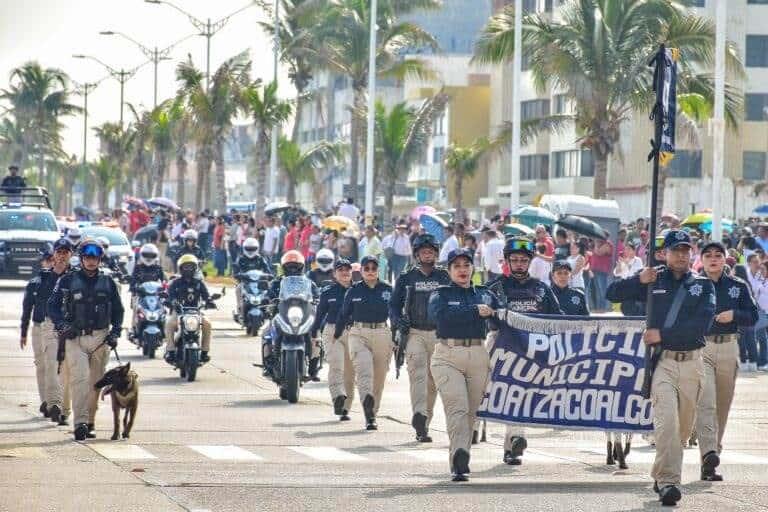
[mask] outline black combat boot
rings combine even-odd
[[[349,421],[350,419],[348,412],[346,409],[344,409],[339,419],[341,420],[339,421]]]
[[[43,401],[40,406],[39,409],[40,413],[43,414],[44,417],[48,418],[49,416],[47,405],[47,402]]]
[[[468,481],[468,477],[466,475],[470,473],[469,465],[470,454],[463,449],[457,449],[452,458],[452,482],[463,482]]]
[[[375,416],[375,400],[373,396],[369,394],[364,398],[363,405],[364,413],[366,420],[366,430],[377,430],[377,426]]]
[[[673,485],[667,485],[660,488],[658,493],[661,503],[666,506],[672,506],[676,505],[681,498],[681,493],[677,486]],[[657,488],[659,486],[656,484]]]
[[[416,441],[424,443],[432,442],[432,438],[428,434],[428,430],[426,426],[427,421],[427,417],[420,413],[413,414],[412,422],[412,426],[416,432]]]
[[[341,416],[345,414],[344,408],[344,404],[347,398],[347,397],[343,395],[338,395],[334,400],[334,415]]]
[[[706,481],[722,481],[723,477],[716,473],[715,469],[721,463],[718,454],[714,451],[710,451],[702,458],[701,475],[701,480]]]
[[[61,411],[59,407],[60,406],[54,405],[50,407],[49,416],[52,422],[59,424],[61,419]]]
[[[525,438],[521,437],[513,436],[511,443],[511,450],[505,451],[504,456],[504,462],[509,465],[520,465],[523,463],[520,459],[527,447],[527,442]]]
[[[607,440],[607,455],[606,464],[609,465],[614,465],[615,463],[615,456],[614,458],[615,453],[613,447],[613,442],[609,440],[608,442]]]
[[[88,432],[88,425],[84,423],[79,423],[75,428],[74,433],[74,437],[76,441],[82,441],[86,439]]]
[[[95,424],[91,423],[88,423],[87,426],[88,431],[86,435],[87,438],[91,439],[96,438],[95,429]]]
[[[318,374],[320,367],[320,358],[313,358],[309,360],[308,371],[308,375],[310,380],[314,382],[319,382],[320,380]]]
[[[208,351],[201,351],[201,362],[206,363],[207,363],[210,361],[210,357]]]

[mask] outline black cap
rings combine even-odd
[[[13,163],[8,166],[8,170],[14,170],[12,169],[19,170],[19,165],[15,163]]]
[[[462,257],[467,259],[472,264],[474,260],[474,256],[472,251],[468,249],[464,248],[459,248],[457,249],[451,250],[447,256],[447,264],[450,266],[454,260]]]
[[[352,264],[348,259],[344,258],[338,258],[334,264],[334,270],[337,270],[341,268],[347,267],[351,269],[352,268]]]
[[[60,249],[65,249],[73,252],[73,245],[68,238],[60,238],[54,242],[53,247],[53,251],[56,251]]]
[[[360,262],[362,268],[363,267],[369,263],[374,263],[377,267],[379,266],[379,262],[377,257],[370,255],[363,257]]]
[[[664,249],[668,249],[670,250],[680,246],[684,246],[693,247],[693,243],[690,236],[686,231],[680,230],[671,230],[665,235],[664,242]]]
[[[568,271],[572,271],[572,268],[570,264],[567,260],[557,260],[553,263],[552,268],[552,272],[559,271],[557,270],[567,269]]]
[[[716,249],[724,255],[728,255],[725,247],[722,243],[715,241],[710,241],[703,245],[701,249],[702,255],[706,251],[710,249]]]

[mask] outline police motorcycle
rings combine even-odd
[[[312,288],[312,281],[304,275],[286,276],[282,278],[277,306],[271,323],[271,327],[265,334],[265,343],[272,345],[272,353],[276,359],[271,372],[272,379],[279,387],[279,397],[291,403],[295,403],[299,400],[300,389],[303,383],[311,354],[311,342],[310,330],[315,318],[315,306]]]
[[[236,298],[240,303],[239,314],[237,308],[233,313],[233,317],[234,321],[244,327],[248,335],[253,336],[257,336],[261,327],[264,323],[266,319],[266,315],[265,308],[270,302],[267,296],[270,284],[273,276],[265,272],[254,269],[238,275],[240,283],[239,294]]]
[[[178,314],[178,327],[175,336],[176,355],[173,364],[179,371],[182,379],[186,378],[188,382],[193,382],[196,377],[197,369],[204,364],[201,359],[202,317],[201,307],[185,307],[175,302],[171,306]],[[217,293],[210,296],[209,304],[204,307],[210,309],[215,308],[214,302],[222,297]]]
[[[134,333],[129,339],[142,349],[142,353],[150,359],[154,359],[156,351],[163,343],[166,312],[162,299],[166,294],[164,284],[158,281],[147,281],[138,286],[136,290],[136,304],[135,302],[137,320]]]

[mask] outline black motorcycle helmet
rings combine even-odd
[[[511,237],[505,243],[503,253],[505,260],[512,254],[517,253],[522,253],[532,259],[535,253],[535,247],[533,242],[527,238],[519,237]]]
[[[420,234],[413,239],[412,246],[412,252],[415,257],[419,250],[424,247],[429,247],[433,248],[436,252],[440,252],[440,246],[436,239],[433,235],[429,234]]]

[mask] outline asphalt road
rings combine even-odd
[[[128,341],[122,339],[119,349],[122,361],[131,361],[141,381],[140,407],[131,440],[111,442],[111,413],[108,401],[102,402],[97,419],[97,439],[81,443],[72,442],[71,427],[56,427],[38,415],[31,347],[20,352],[18,342],[21,289],[2,288],[0,298],[0,510],[123,511],[200,511],[447,510],[624,511],[660,509],[648,474],[654,451],[636,436],[628,461],[631,469],[623,471],[605,465],[603,434],[540,429],[528,431],[529,446],[522,466],[510,467],[501,463],[503,425],[489,425],[489,442],[473,447],[471,482],[457,485],[449,482],[447,442],[441,403],[433,425],[434,444],[416,444],[409,423],[411,415],[406,373],[395,381],[394,368],[388,377],[377,432],[366,432],[359,403],[354,404],[351,422],[339,423],[333,415],[326,380],[304,386],[299,404],[291,405],[277,398],[277,390],[251,363],[259,358],[259,341],[245,336],[231,320],[232,293],[221,301],[221,310],[214,312],[213,362],[200,369],[196,383],[183,382],[162,360],[145,361]],[[686,450],[682,510],[768,510],[768,374],[739,375],[737,395],[726,435],[722,469],[725,483],[698,482],[698,451]]]

